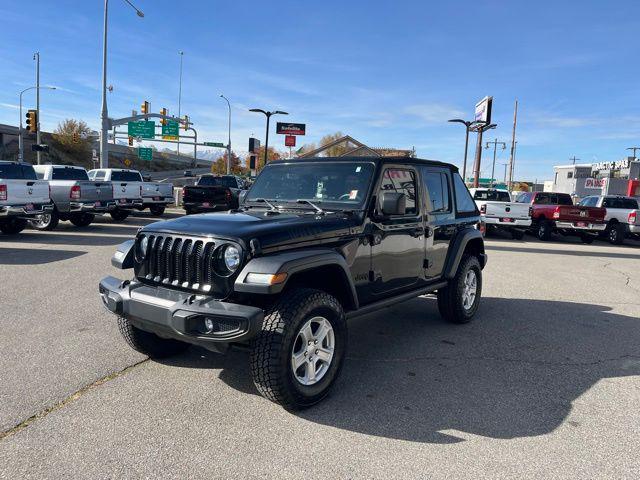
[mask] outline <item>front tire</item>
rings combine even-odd
[[[55,229],[59,223],[60,219],[58,212],[55,209],[50,213],[36,216],[33,220],[29,220],[29,223],[32,228],[43,231],[50,231]]]
[[[69,219],[72,224],[77,227],[87,227],[93,222],[95,218],[95,214],[85,213],[81,213],[77,214],[72,214]]]
[[[129,212],[125,210],[117,209],[111,212],[110,211],[110,215],[114,221],[123,221],[129,216]]]
[[[444,319],[453,323],[461,324],[470,322],[473,318],[478,308],[481,295],[482,285],[482,272],[478,258],[471,255],[465,254],[462,258],[455,277],[449,281],[448,285],[442,289],[438,290],[437,295],[439,312]]]
[[[186,343],[171,339],[164,339],[152,333],[140,329],[132,325],[130,321],[123,317],[118,317],[118,326],[122,335],[131,348],[151,358],[163,358],[175,355],[180,353],[187,349],[189,345]]]
[[[162,216],[165,210],[165,207],[161,205],[152,205],[149,207],[150,213],[154,216]]]
[[[11,218],[6,221],[0,222],[0,231],[5,234],[10,235],[17,234],[26,228],[27,224],[27,220],[16,218]]]
[[[341,305],[334,297],[320,290],[301,288],[286,292],[265,314],[262,330],[252,342],[250,362],[253,381],[260,394],[266,398],[290,410],[294,410],[311,406],[322,400],[329,392],[340,372],[346,352],[347,344],[347,327],[344,313]]]

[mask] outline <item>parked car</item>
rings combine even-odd
[[[38,178],[49,183],[50,195],[55,207],[51,212],[40,215],[29,221],[32,227],[41,230],[54,230],[60,221],[69,221],[79,227],[89,226],[93,221],[96,214],[107,213],[115,209],[115,203],[113,197],[111,185],[105,182],[90,181],[87,172],[83,167],[64,165],[35,165],[34,169]]]
[[[183,208],[187,214],[227,210],[238,208],[240,192],[245,188],[244,182],[241,178],[231,175],[222,175],[222,176],[207,174],[199,177],[195,185],[192,185],[183,187]]]
[[[530,214],[532,221],[531,229],[540,240],[549,240],[553,232],[565,235],[578,235],[584,243],[592,243],[598,235],[605,230],[606,226],[604,219],[606,212],[604,208],[574,205],[571,196],[565,193],[543,192],[524,192],[517,197],[516,202],[530,205]]]
[[[198,216],[186,216],[145,226],[135,237],[119,246],[111,262],[117,268],[134,270],[130,281],[108,276],[100,281],[99,292],[104,305],[116,315],[121,333],[132,348],[151,357],[163,357],[182,352],[190,343],[221,352],[231,344],[249,345],[252,378],[261,395],[289,409],[307,407],[321,400],[333,385],[347,356],[346,320],[428,293],[436,293],[440,315],[454,323],[470,322],[478,310],[482,287],[482,271],[487,258],[479,229],[479,213],[455,165],[412,158],[337,158],[298,159],[271,163],[264,168],[246,197],[241,209]]]
[[[606,228],[603,234],[612,244],[616,245],[623,244],[625,237],[631,237],[640,238],[640,212],[638,200],[632,197],[619,196],[615,195],[609,195],[605,196],[590,196],[583,198],[579,205],[591,207],[601,207],[606,209],[605,220],[606,224]]]
[[[0,160],[0,231],[5,234],[16,234],[26,228],[28,221],[37,215],[50,213],[54,207],[49,195],[49,186],[47,182],[38,180],[32,164]]]
[[[141,209],[143,204],[142,197],[142,176],[138,171],[127,169],[115,169],[107,168],[105,169],[95,169],[88,172],[89,178],[94,181],[107,182],[111,184],[113,197],[115,202],[115,208],[109,212],[112,218],[117,221],[122,221],[126,219],[133,209]]]
[[[531,225],[531,218],[529,214],[529,207],[526,205],[512,202],[508,191],[488,188],[472,188],[470,191],[479,210],[484,224],[487,235],[494,230],[499,231],[505,231],[511,234],[512,238],[517,239],[522,239],[526,231]]]

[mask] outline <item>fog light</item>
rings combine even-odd
[[[205,317],[204,321],[205,333],[212,333],[214,329],[214,322],[211,318],[207,317]]]

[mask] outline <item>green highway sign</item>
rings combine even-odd
[[[180,126],[178,121],[167,120],[166,124],[162,126],[162,138],[169,140],[178,140],[179,136],[179,128]]]
[[[224,148],[224,143],[218,142],[204,142],[204,145],[207,146]]]
[[[151,161],[152,159],[153,153],[153,149],[151,148],[143,147],[139,147],[138,150],[138,155],[139,159],[144,160]]]
[[[134,121],[128,122],[128,136],[133,137],[137,137],[149,139],[154,139],[155,135],[155,121],[143,121]]]

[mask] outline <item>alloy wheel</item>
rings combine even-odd
[[[464,278],[462,297],[463,307],[466,311],[467,310],[471,309],[475,301],[477,293],[477,278],[475,270],[468,270]]]
[[[297,381],[306,386],[314,385],[322,379],[329,369],[332,361],[336,344],[334,331],[330,322],[325,317],[317,316],[305,322],[299,331],[294,343],[291,355],[291,367]]]

